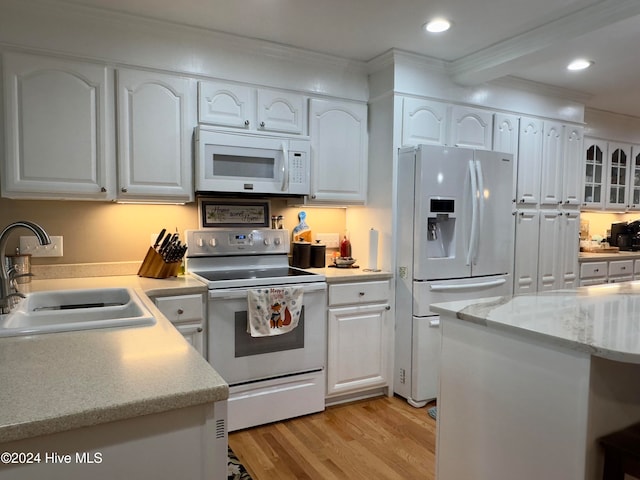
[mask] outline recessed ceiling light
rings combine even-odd
[[[423,26],[425,30],[431,33],[438,33],[446,31],[451,27],[451,23],[447,20],[442,18],[437,18],[430,21]]]
[[[594,62],[590,60],[582,59],[577,59],[573,61],[567,66],[567,69],[573,71],[582,70],[590,67]]]

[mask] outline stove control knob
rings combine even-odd
[[[281,241],[279,237],[276,237],[274,240],[274,244],[276,245],[280,245]]]
[[[265,243],[263,244],[267,246],[271,244],[271,240],[268,238],[266,238],[262,241]]]
[[[209,246],[214,247],[216,247],[217,243],[216,239],[215,238],[211,238],[208,243],[209,243]]]

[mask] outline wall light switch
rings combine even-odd
[[[50,236],[51,244],[43,246],[39,244],[38,239],[34,236],[20,236],[20,254],[30,254],[34,257],[63,257],[63,236]]]

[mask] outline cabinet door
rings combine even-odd
[[[602,208],[604,205],[604,200],[606,177],[607,144],[606,142],[592,139],[585,139],[584,144],[585,144],[584,179],[584,191],[583,206],[590,208]]]
[[[257,95],[257,129],[265,131],[299,134],[303,133],[305,114],[305,97],[301,95],[286,92],[282,92],[271,90],[258,90]]]
[[[387,374],[388,338],[386,325],[388,305],[370,305],[364,306],[329,309],[328,322],[328,355],[327,369],[328,395],[348,393],[375,387],[387,386],[388,382]]]
[[[540,195],[540,205],[544,207],[557,208],[562,201],[563,174],[564,158],[564,126],[557,122],[545,121],[543,128]]]
[[[114,140],[113,83],[105,66],[46,57],[12,53],[3,53],[6,158],[4,164],[2,195],[11,198],[49,198],[54,199],[79,198],[105,200],[114,198],[115,163]]]
[[[118,118],[119,198],[167,201],[193,201],[192,170],[192,133],[195,126],[195,116],[190,113],[194,90],[192,81],[186,78],[149,72],[122,69],[117,72],[118,94]]]
[[[577,172],[581,172],[583,160],[583,136],[584,128],[580,126],[565,126],[565,137],[564,168],[562,174],[563,181],[562,196],[563,205],[579,206],[582,202],[582,185],[583,177]]]
[[[631,156],[630,169],[629,184],[630,192],[629,190],[628,209],[631,210],[640,210],[640,145],[633,145],[631,149]]]
[[[560,227],[563,217],[561,212],[557,210],[540,210],[540,223],[538,256],[538,291],[552,290],[559,288],[560,284],[561,257],[560,240]]]
[[[446,145],[446,140],[447,114],[448,108],[445,103],[430,101],[422,99],[410,98],[403,98],[403,105],[402,130],[402,146],[413,146],[421,144],[425,144]]]
[[[534,206],[539,203],[540,181],[542,154],[542,148],[543,122],[534,118],[522,117],[520,120],[518,160],[517,200],[518,205],[527,206]]]
[[[572,211],[567,211],[563,212],[563,217],[560,223],[559,244],[557,247],[561,252],[559,265],[561,269],[560,276],[559,288],[574,288],[578,286],[579,278],[579,261],[578,263],[579,248],[580,212],[577,210]]]
[[[367,105],[318,99],[311,99],[310,104],[310,123],[311,153],[312,158],[311,199],[315,201],[350,203],[365,203],[367,193]]]
[[[202,356],[206,358],[204,334],[204,330],[200,322],[193,323],[175,324],[175,328],[181,333],[187,342],[191,344]]]
[[[198,82],[198,121],[203,123],[247,129],[255,127],[256,94],[255,89],[246,86],[217,82]]]
[[[607,189],[607,195],[605,199],[605,206],[607,209],[620,210],[625,210],[627,203],[628,185],[631,157],[631,146],[627,144],[615,143],[610,142],[608,145],[608,162]]]
[[[493,113],[484,110],[463,106],[456,106],[451,107],[450,124],[450,140],[448,144],[458,147],[464,147],[476,149],[492,150],[493,121]]]
[[[523,210],[517,212],[516,229],[516,242],[515,255],[514,278],[514,294],[537,292],[538,262],[539,213],[540,212],[536,210]]]
[[[514,161],[512,194],[514,199],[516,198],[517,176],[518,172],[518,150],[519,128],[519,118],[515,115],[496,113],[494,116],[493,139],[493,151],[510,153],[514,156]]]

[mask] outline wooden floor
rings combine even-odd
[[[417,410],[400,397],[378,397],[326,408],[324,412],[231,433],[229,435],[229,445],[255,480],[299,480],[303,479],[334,480],[435,479],[435,420],[428,416],[426,407]]]

